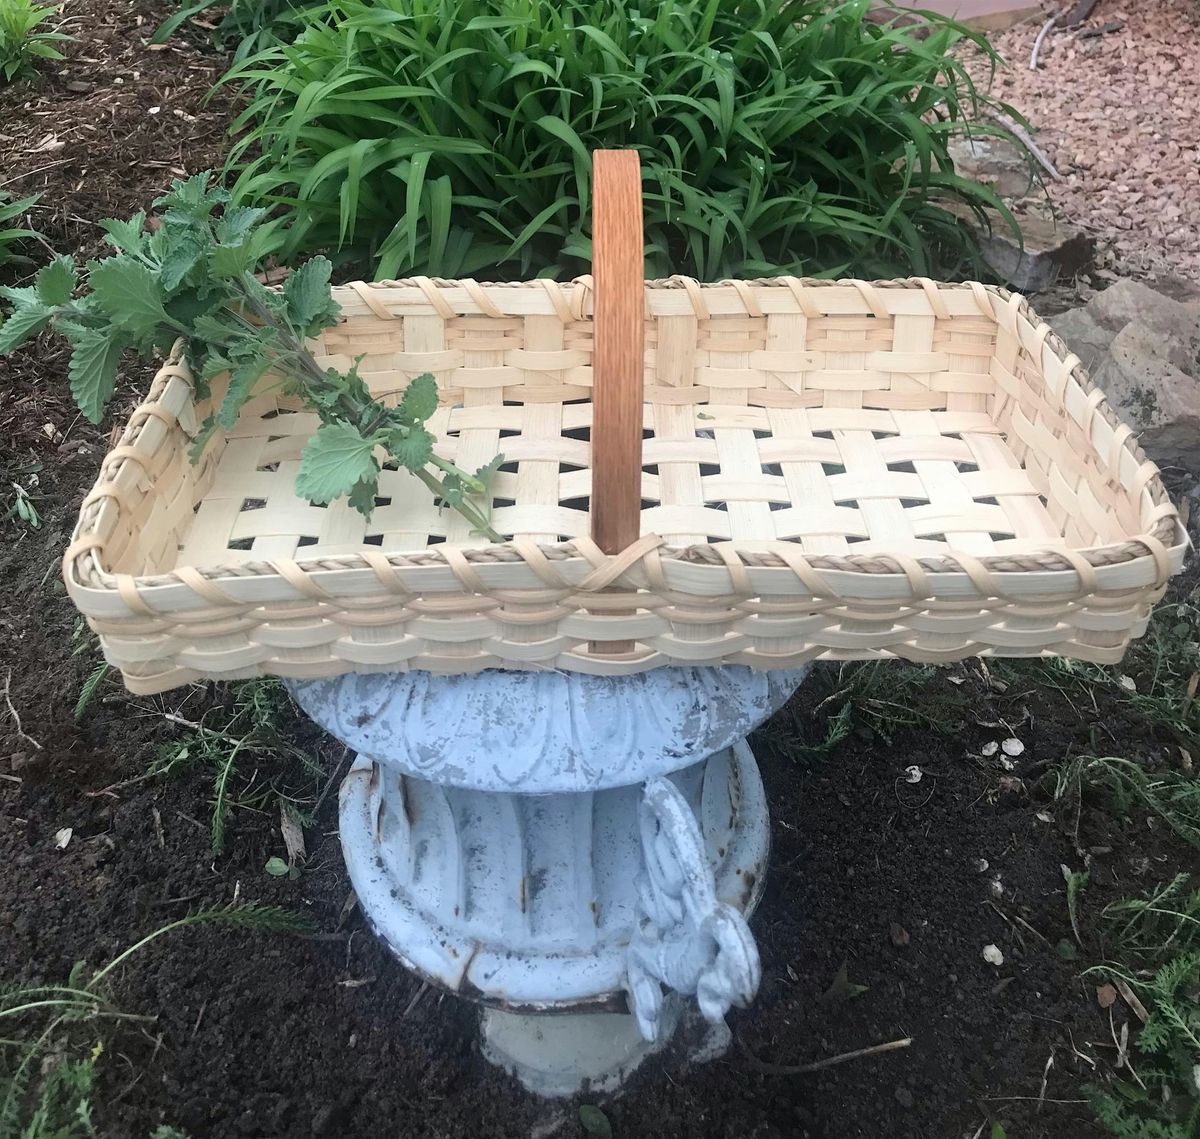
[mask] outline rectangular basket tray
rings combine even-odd
[[[233,430],[212,437],[198,465],[188,461],[188,442],[209,409],[195,404],[188,370],[177,356],[163,367],[85,500],[63,568],[70,594],[132,690],[146,694],[201,678],[304,677],[403,669],[466,673],[489,667],[552,668],[618,675],[668,664],[791,667],[814,658],[949,661],[971,655],[1061,655],[1116,662],[1181,563],[1185,537],[1156,470],[1063,345],[1016,294],[976,284],[821,282],[784,278],[701,286],[687,279],[647,283],[641,541],[607,557],[589,540],[592,329],[590,280],[496,285],[420,280],[338,288],[344,319],[313,345],[322,365],[347,367],[356,356],[375,396],[394,400],[415,375],[433,372],[443,399],[432,425],[442,455],[471,470],[503,452],[506,462],[493,481],[493,526],[515,541],[488,546],[405,471],[383,471],[376,510],[368,523],[343,501],[317,508],[293,492],[299,454],[318,421],[297,404],[268,394],[250,401]]]

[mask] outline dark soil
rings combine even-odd
[[[229,693],[196,686],[151,701],[103,687],[81,727],[73,724],[73,704],[96,657],[59,580],[57,562],[106,440],[72,412],[61,354],[44,345],[0,364],[0,484],[40,463],[34,498],[45,520],[39,530],[0,521],[0,632],[10,712],[0,712],[0,968],[4,979],[64,978],[77,959],[101,965],[125,946],[187,911],[240,898],[282,904],[310,914],[318,934],[300,937],[198,927],[158,940],[132,959],[113,983],[121,1008],[158,1018],[143,1031],[121,1031],[108,1045],[95,1107],[101,1136],[144,1139],[162,1122],[198,1136],[582,1136],[575,1109],[537,1102],[479,1057],[472,1005],[419,987],[344,905],[349,889],[337,839],[335,795],[328,794],[308,835],[309,861],[296,880],[265,875],[266,859],[283,853],[275,810],[235,809],[224,856],[210,852],[208,778],[136,781],[161,743],[181,733],[162,713],[195,719]],[[1060,699],[995,683],[978,663],[935,672],[918,701],[930,711],[945,707],[950,735],[906,729],[889,740],[861,728],[823,758],[803,759],[797,743],[821,739],[830,674],[811,682],[761,736],[758,747],[772,805],[774,847],[767,891],[754,921],[765,972],[754,1007],[730,1018],[741,1045],[720,1061],[692,1070],[678,1050],[648,1062],[622,1098],[603,1105],[617,1137],[682,1136],[974,1139],[1002,1120],[1008,1137],[1078,1139],[1099,1134],[1079,1089],[1092,1070],[1077,1054],[1112,1059],[1112,1028],[1091,987],[1054,947],[1070,935],[1061,865],[1079,867],[1086,846],[1100,899],[1172,870],[1154,832],[1084,813],[1082,827],[1050,817],[1037,781],[1048,765],[1110,737],[1122,749],[1159,746],[1114,710],[1082,714]],[[0,153],[13,191],[46,193],[38,221],[56,248],[95,251],[97,218],[144,208],[172,177],[218,163],[229,102],[199,103],[223,61],[201,43],[150,51],[145,40],[170,6],[158,0],[73,0],[66,12],[82,42],[41,87],[0,92]],[[800,1064],[905,1037],[912,1046],[806,1075],[767,1074],[756,1063]],[[1015,734],[1027,745],[1013,772],[979,756],[982,743]],[[336,773],[344,750],[298,720],[289,728]],[[828,992],[841,966],[860,994]],[[1001,968],[982,959],[988,943],[1004,952]],[[147,373],[130,369],[130,399]],[[64,850],[54,838],[65,827],[74,833]],[[920,783],[905,780],[909,765],[921,767]],[[65,145],[42,153],[45,134]]]

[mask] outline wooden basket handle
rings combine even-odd
[[[644,247],[640,160],[633,150],[600,150],[593,152],[593,385],[591,536],[603,552],[615,555],[640,537],[644,379]]]

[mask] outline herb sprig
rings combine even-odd
[[[132,348],[144,356],[166,351],[182,336],[200,399],[208,398],[217,377],[229,376],[225,395],[201,427],[190,451],[194,462],[215,430],[232,428],[247,399],[273,389],[299,398],[318,415],[321,425],[303,449],[295,491],[313,503],[328,503],[343,496],[366,517],[373,509],[381,466],[380,451],[423,482],[438,499],[467,518],[475,531],[493,541],[504,540],[490,525],[482,497],[502,455],[471,475],[435,452],[436,439],[426,425],[438,406],[438,385],[430,374],[412,379],[395,407],[376,402],[359,374],[357,360],[347,372],[320,366],[304,342],[337,323],[340,311],[330,289],[331,263],[315,256],[290,273],[278,291],[265,287],[254,274],[263,244],[263,210],[234,204],[207,172],[173,184],[172,191],[154,203],[163,213],[153,229],[142,212],[129,219],[100,222],[116,255],[89,262],[81,276],[72,258],[60,255],[40,270],[32,286],[0,288],[12,310],[0,329],[0,354],[7,353],[48,327],[66,338],[72,350],[68,372],[73,397],[88,420],[98,423],[114,392],[121,353]]]

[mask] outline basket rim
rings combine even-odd
[[[734,576],[749,570],[779,570],[798,577],[817,595],[837,596],[820,571],[859,575],[905,575],[917,596],[929,595],[928,575],[966,574],[983,590],[997,591],[992,573],[1057,572],[1079,575],[1081,595],[1096,571],[1149,556],[1156,563],[1155,588],[1162,588],[1171,574],[1171,556],[1188,542],[1159,471],[1127,427],[1121,445],[1139,465],[1139,476],[1159,515],[1151,530],[1118,543],[1080,549],[1051,545],[1033,553],[977,556],[951,550],[939,555],[911,556],[900,551],[869,554],[806,553],[797,545],[783,540],[746,542],[735,540],[669,547],[659,535],[647,534],[618,554],[606,555],[587,537],[552,544],[519,539],[470,547],[455,547],[449,557],[438,545],[417,551],[364,551],[314,558],[274,559],[174,568],[157,574],[118,574],[103,564],[104,541],[93,531],[103,499],[117,496],[104,493],[133,455],[143,428],[152,420],[178,419],[159,402],[171,379],[195,389],[183,360],[184,340],[179,340],[157,372],[145,399],[131,413],[118,440],[102,461],[95,485],[84,501],[63,560],[63,576],[70,589],[113,591],[185,584],[178,571],[207,582],[233,577],[291,577],[335,570],[364,570],[378,573],[381,568],[451,567],[470,593],[473,565],[526,562],[534,571],[580,558],[595,571],[575,589],[585,591],[611,588],[630,569],[647,559],[676,561]],[[996,320],[986,296],[994,296],[1035,327],[1035,335],[1063,365],[1074,360],[1068,374],[1087,395],[1099,390],[1083,363],[1036,312],[1025,296],[1000,286],[971,281],[945,283],[918,276],[877,280],[780,277],[702,282],[684,275],[645,281],[645,290],[685,290],[700,320],[710,315],[702,293],[720,288],[734,290],[749,317],[763,315],[751,291],[760,288],[789,288],[803,312],[809,312],[802,294],[813,288],[854,287],[877,316],[888,316],[872,298],[872,289],[920,289],[936,314],[945,309],[935,298],[943,290],[972,290],[983,316]],[[353,281],[334,288],[353,291],[370,306],[370,293],[418,288],[439,311],[451,308],[441,291],[461,288],[486,314],[503,315],[483,293],[484,289],[542,289],[549,293],[561,320],[587,319],[593,279],[586,274],[567,281],[486,282],[423,277],[373,282]],[[1102,392],[1093,410],[1118,432],[1122,422]],[[110,467],[111,454],[122,452]]]

